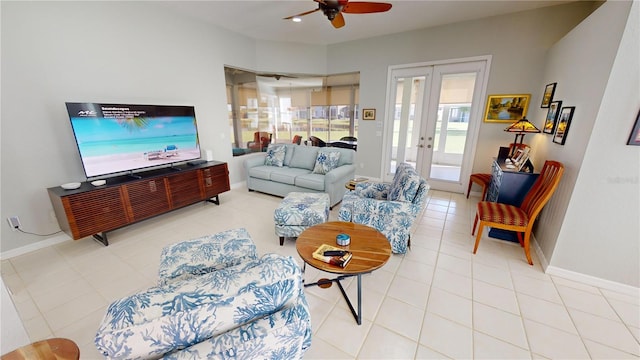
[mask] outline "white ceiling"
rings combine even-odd
[[[181,1],[151,2],[169,7],[174,11],[197,18],[255,39],[325,45],[459,22],[499,15],[566,3],[576,0],[530,0],[470,1],[454,0],[434,1],[430,0],[416,1],[401,0],[388,2],[394,5],[389,12],[372,14],[344,14],[346,25],[339,29],[334,29],[329,21],[320,11],[305,16],[300,24],[282,18],[318,8],[317,3],[312,0],[268,0],[246,1],[242,0],[230,1],[208,0],[210,1]]]

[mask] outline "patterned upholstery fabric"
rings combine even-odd
[[[303,292],[301,270],[293,258],[272,254],[268,254],[259,259],[248,260],[236,265],[222,268],[187,279],[175,279],[161,286],[153,287],[116,301],[109,306],[95,338],[96,348],[108,359],[156,359],[164,356],[170,359],[280,358],[300,359],[311,343],[311,329],[308,305]],[[187,247],[192,251],[198,251],[198,247]],[[179,257],[184,261],[190,257]],[[184,248],[176,245],[175,249]]]
[[[191,278],[249,260],[258,259],[256,247],[246,229],[240,228],[230,230],[175,244],[163,248],[159,268],[159,277],[158,284],[163,285],[171,281]]]
[[[347,192],[343,198],[342,204],[337,218],[342,221],[350,221],[374,227],[386,236],[390,243],[394,253],[406,253],[411,233],[415,224],[415,220],[420,216],[426,207],[427,197],[429,186],[425,179],[418,176],[410,165],[400,164],[394,177],[418,177],[418,181],[415,193],[411,201],[388,201],[393,184],[389,184],[366,182],[357,184],[354,191]],[[407,184],[414,187],[414,182],[403,179],[398,179],[397,184]],[[395,194],[401,198],[410,192],[400,188]]]
[[[279,145],[269,144],[265,158],[264,165],[272,166],[283,167],[286,153],[286,147],[283,145]]]
[[[322,150],[318,152],[314,168],[312,173],[321,174],[326,174],[332,170],[338,167],[340,157],[341,153],[336,151],[322,151]]]
[[[528,216],[523,210],[518,207],[501,203],[489,202],[480,201],[477,206],[479,219],[482,221],[503,223],[508,225],[525,226],[528,222]]]
[[[408,171],[413,171],[413,168],[409,164],[405,163],[401,163],[397,165],[393,180],[391,184],[389,189],[388,200],[395,201],[412,201],[413,197],[415,197],[415,189],[409,189],[406,187],[408,179],[407,174]],[[408,194],[405,194],[406,190],[414,193],[412,195]]]
[[[328,221],[329,215],[329,195],[325,193],[314,193],[290,192],[282,201],[278,207],[274,210],[275,234],[280,237],[298,237],[307,227]]]
[[[170,354],[162,359],[190,359],[302,359],[305,350],[311,346],[311,329],[309,325],[309,308],[303,295],[300,295],[296,302],[288,303],[282,310],[259,319],[180,351]]]

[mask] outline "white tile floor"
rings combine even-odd
[[[460,194],[431,191],[427,209],[412,240],[412,249],[405,255],[394,255],[383,268],[363,277],[363,324],[357,326],[336,285],[328,289],[307,288],[306,292],[312,315],[313,343],[305,359],[402,359],[417,358],[558,359],[562,358],[635,359],[640,358],[640,299],[544,274],[534,254],[534,267],[527,265],[520,246],[487,238],[481,242],[477,255],[471,253],[474,239],[470,234],[477,198],[466,199]],[[89,238],[65,243],[2,261],[2,276],[12,295],[30,337],[33,341],[54,336],[71,338],[81,347],[82,359],[100,359],[93,345],[93,337],[108,304],[118,297],[154,285],[161,248],[167,244],[236,227],[246,227],[257,244],[259,254],[274,252],[293,256],[298,259],[294,241],[288,240],[282,248],[274,234],[272,214],[281,199],[263,194],[236,189],[221,196],[222,205],[198,204],[109,233],[110,246],[105,247]],[[317,270],[307,268],[306,279],[312,281],[322,276]],[[348,294],[354,299],[356,282],[346,281]],[[338,206],[331,212],[331,218],[336,219]]]

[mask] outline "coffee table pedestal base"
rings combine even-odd
[[[315,286],[323,287],[323,285],[334,282],[337,284],[348,306],[358,325],[361,325],[362,315],[362,299],[361,274],[356,274],[354,275],[342,275],[332,279],[321,279],[316,282],[308,284],[304,284],[304,287]],[[357,313],[354,308],[344,288],[341,283],[341,280],[356,276],[357,278]],[[306,262],[303,266],[306,267]]]

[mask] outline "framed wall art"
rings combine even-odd
[[[375,120],[375,116],[376,110],[374,109],[363,109],[363,115],[362,119],[365,120]]]
[[[560,113],[559,118],[553,137],[552,141],[561,145],[565,144],[567,136],[575,108],[576,107],[563,107]]]
[[[553,134],[556,126],[562,103],[562,101],[554,101],[550,103],[548,112],[547,113],[544,125],[543,132],[549,134]]]
[[[633,128],[627,143],[627,145],[633,145],[640,146],[640,111],[639,111]]]
[[[557,83],[552,83],[547,85],[546,84],[545,90],[543,95],[543,99],[541,104],[541,108],[549,108],[550,105],[553,100],[553,98],[555,90]]]
[[[507,95],[489,95],[486,106],[484,122],[507,123],[513,123],[523,118],[527,113],[531,95],[529,94],[511,94]]]

